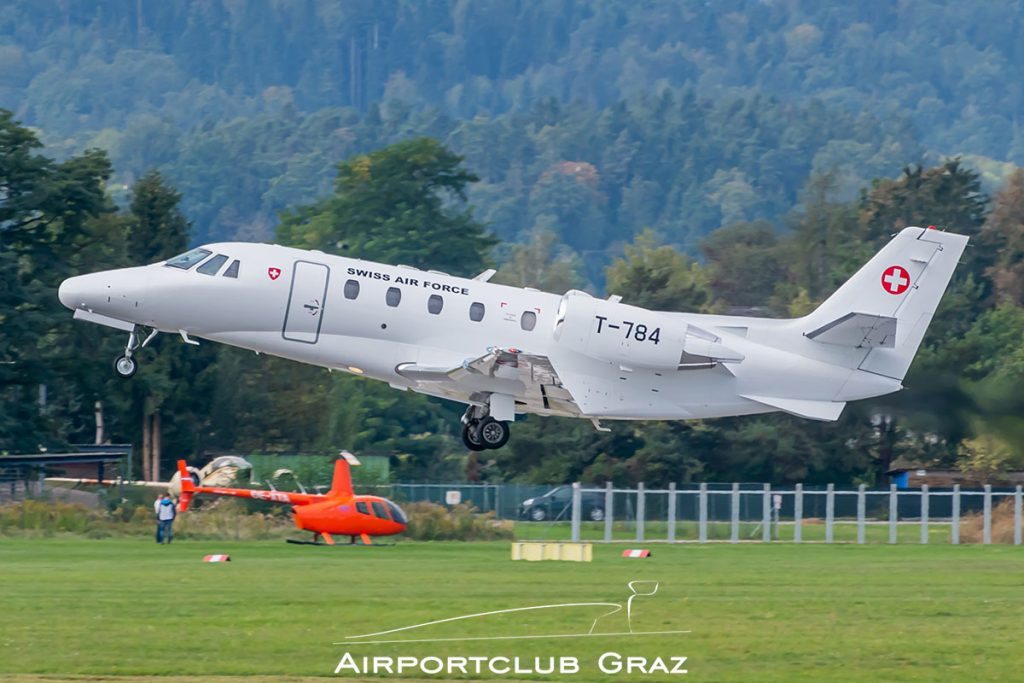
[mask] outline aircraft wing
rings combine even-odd
[[[547,356],[528,353],[520,350],[491,347],[483,356],[465,360],[461,365],[452,367],[432,367],[409,363],[399,364],[396,369],[398,374],[416,383],[415,389],[424,393],[465,400],[475,400],[475,394],[482,398],[489,393],[503,393],[515,396],[516,401],[532,412],[576,416],[582,413],[573,396],[565,387]]]

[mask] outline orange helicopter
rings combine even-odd
[[[354,494],[351,481],[350,464],[359,464],[354,456],[346,453],[336,461],[330,490],[325,494],[315,494],[232,488],[197,486],[188,471],[184,460],[177,460],[178,470],[181,476],[181,494],[177,510],[185,512],[194,496],[198,494],[229,496],[291,504],[294,521],[298,528],[313,533],[313,544],[319,544],[320,540],[329,545],[335,545],[333,534],[351,536],[350,544],[355,544],[357,536],[366,545],[371,545],[371,537],[399,534],[406,529],[408,518],[398,505],[387,499],[378,496]]]

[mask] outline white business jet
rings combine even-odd
[[[799,319],[776,319],[652,311],[622,303],[617,295],[601,300],[576,289],[561,295],[489,283],[493,269],[470,279],[274,245],[247,243],[221,243],[202,246],[164,262],[73,277],[62,283],[58,298],[77,318],[129,332],[127,347],[115,363],[116,373],[129,378],[137,369],[134,353],[160,332],[177,334],[190,345],[200,338],[385,381],[398,390],[410,390],[469,404],[462,421],[462,438],[469,449],[501,448],[509,438],[509,424],[519,412],[587,418],[601,430],[600,419],[678,420],[782,411],[809,419],[837,420],[846,402],[898,391],[968,240],[964,235],[908,226],[815,311]]]

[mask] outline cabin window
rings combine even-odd
[[[378,501],[372,501],[372,505],[375,516],[382,519],[386,520],[390,519],[385,506],[382,502]]]
[[[387,500],[387,504],[393,520],[401,524],[407,524],[408,519],[404,512],[395,504]]]
[[[365,501],[357,501],[355,505],[357,512],[366,515],[370,515],[367,505]]]
[[[216,274],[228,259],[227,255],[218,254],[218,255],[210,259],[197,268],[197,272],[200,273],[212,276]]]
[[[531,311],[525,311],[522,315],[520,320],[522,329],[526,331],[532,331],[535,327],[537,320],[537,316],[535,312]]]
[[[356,299],[358,297],[360,289],[359,281],[351,279],[346,281],[344,288],[344,294],[345,298],[352,300]]]
[[[400,304],[401,298],[401,290],[396,287],[390,287],[386,293],[386,304],[391,307],[396,307]]]
[[[440,313],[443,307],[443,300],[442,296],[434,294],[429,297],[428,302],[428,312],[435,315]]]
[[[206,258],[213,252],[209,250],[201,248],[196,248],[166,261],[164,265],[168,267],[172,267],[187,270]]]
[[[482,321],[485,314],[485,305],[480,302],[473,302],[470,307],[469,314],[471,321],[478,322]]]
[[[240,262],[236,258],[225,271],[222,276],[224,277],[233,278],[237,279],[239,274]]]

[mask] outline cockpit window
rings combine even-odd
[[[387,501],[387,505],[393,520],[401,524],[407,524],[408,519],[404,511],[395,504],[390,501]]]
[[[382,502],[378,501],[373,501],[371,502],[374,512],[374,516],[385,520],[389,520],[389,516],[385,506]]]
[[[231,264],[225,271],[222,276],[237,279],[239,274],[240,262],[236,258]]]
[[[198,273],[214,276],[228,259],[226,255],[219,254],[218,255],[210,259],[197,268]]]
[[[201,248],[196,248],[166,261],[164,265],[170,267],[179,268],[184,270],[188,270],[207,257],[213,252],[209,250]]]
[[[356,510],[360,513],[365,515],[369,515],[368,507],[365,501],[356,501]]]

